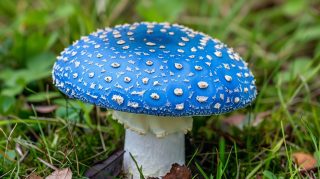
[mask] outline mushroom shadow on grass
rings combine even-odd
[[[113,118],[124,125],[126,132],[124,149],[125,149],[123,168],[129,178],[139,178],[139,173],[129,153],[134,157],[146,177],[156,177],[163,176],[170,170],[172,163],[185,164],[185,156],[184,135],[192,129],[192,116],[200,116],[226,113],[249,105],[255,98],[257,93],[253,75],[239,54],[218,40],[207,35],[177,24],[143,22],[139,23],[121,25],[97,31],[75,42],[61,53],[53,67],[53,81],[57,88],[70,97],[113,110]]]

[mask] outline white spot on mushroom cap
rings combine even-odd
[[[203,103],[207,101],[208,99],[208,97],[206,96],[196,96],[196,100],[201,103]]]
[[[117,39],[121,37],[121,34],[117,34],[113,35],[113,37]]]
[[[160,86],[161,85],[159,81],[154,81],[153,84],[153,86]]]
[[[185,37],[181,37],[182,40],[186,42],[190,41],[189,40],[189,38]]]
[[[230,82],[232,79],[232,77],[228,75],[226,75],[224,76],[226,81]]]
[[[139,107],[139,103],[135,102],[133,102],[129,101],[128,104],[128,106],[134,108],[138,108]]]
[[[146,61],[146,64],[149,66],[153,65],[153,62],[151,60],[147,60],[149,61]]]
[[[216,103],[214,106],[215,109],[220,109],[221,105],[220,103]]]
[[[183,65],[179,63],[176,63],[174,64],[176,69],[182,69],[183,67]]]
[[[121,33],[117,30],[113,30],[112,33],[113,35],[118,34],[119,34]]]
[[[197,84],[199,88],[203,89],[208,87],[209,84],[207,82],[203,81],[199,81]]]
[[[112,77],[110,76],[108,76],[103,79],[107,82],[111,82],[112,81]]]
[[[123,40],[118,40],[117,43],[118,44],[120,45],[125,44],[125,41]]]
[[[147,84],[149,80],[149,78],[143,78],[142,80],[143,84]]]
[[[130,48],[130,46],[126,45],[127,46],[123,46],[122,49],[126,50]]]
[[[181,104],[176,104],[175,109],[178,110],[183,110],[184,108],[184,103],[179,103]]]
[[[111,66],[115,68],[121,67],[120,66],[120,64],[115,62],[110,64],[112,65]]]
[[[222,52],[218,51],[214,52],[214,54],[218,57],[222,57]]]
[[[160,32],[164,33],[168,31],[167,30],[162,28],[161,30],[160,28]]]
[[[90,86],[91,89],[94,89],[96,85],[95,83],[91,83]]]
[[[160,97],[157,93],[151,93],[150,97],[153,99],[157,100],[161,98]]]
[[[146,45],[151,46],[155,46],[157,44],[152,42],[147,42]]]
[[[78,73],[74,73],[73,76],[73,78],[77,78],[78,77]]]
[[[240,99],[239,97],[235,97],[234,102],[237,103],[241,100]]]
[[[224,94],[221,94],[219,95],[220,99],[224,100]]]
[[[227,64],[223,64],[224,68],[226,69],[230,69],[230,66]]]
[[[196,70],[201,71],[202,69],[202,67],[197,65],[195,67]]]
[[[79,61],[75,61],[74,63],[76,68],[79,67],[80,63]]]
[[[120,105],[123,104],[124,100],[124,98],[122,96],[118,95],[113,95],[112,98],[112,100],[116,102],[116,103]]]
[[[192,52],[196,52],[198,50],[194,47],[192,47],[191,50]]]
[[[124,77],[124,82],[128,83],[132,80],[131,79],[130,77]]]
[[[212,57],[210,55],[206,55],[206,58],[210,60],[212,60]]]
[[[185,50],[181,49],[176,50],[180,53],[184,53],[184,51]]]
[[[185,46],[185,43],[181,42],[179,42],[178,45],[181,46]]]
[[[89,73],[89,77],[91,78],[94,77],[94,72],[90,72],[92,73]]]
[[[71,56],[75,56],[77,53],[78,52],[74,51],[71,53]]]
[[[178,96],[181,96],[183,94],[183,90],[180,88],[175,88],[174,90],[174,94]]]

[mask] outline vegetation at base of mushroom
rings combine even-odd
[[[259,95],[254,104],[246,109],[234,113],[217,116],[195,118],[193,131],[187,137],[187,163],[195,178],[248,178],[257,177],[274,178],[287,178],[291,176],[302,178],[320,175],[317,166],[307,171],[300,170],[292,155],[297,152],[310,153],[319,163],[320,157],[320,90],[320,7],[317,0],[294,0],[290,1],[278,0],[246,1],[174,0],[167,2],[156,0],[151,2],[144,0],[129,1],[125,0],[67,1],[46,1],[0,0],[0,161],[0,177],[10,178],[25,177],[33,172],[40,176],[48,176],[56,168],[70,168],[75,178],[84,178],[85,171],[96,162],[106,159],[122,146],[123,128],[112,120],[106,111],[78,101],[66,99],[54,89],[51,79],[51,69],[56,55],[75,40],[99,28],[138,21],[168,21],[186,25],[215,37],[235,48],[248,63],[256,78]]]

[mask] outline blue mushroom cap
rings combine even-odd
[[[164,23],[144,23],[138,23],[121,25],[97,31],[80,39],[67,48],[58,56],[53,68],[53,81],[57,88],[70,97],[74,98],[106,108],[127,112],[163,116],[193,116],[219,114],[229,112],[246,106],[254,100],[257,94],[254,77],[241,57],[233,49],[228,47],[220,41],[202,33],[180,25]]]

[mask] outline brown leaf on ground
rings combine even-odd
[[[107,179],[109,178],[113,178],[119,175],[120,174],[122,165],[124,150],[121,150],[114,153],[110,156],[109,156],[107,160],[97,163],[86,171],[85,176],[91,179],[96,179],[103,178]]]
[[[35,110],[40,113],[44,113],[43,114],[54,112],[57,108],[59,106],[55,105],[51,105],[47,106],[44,105],[40,106],[35,106]]]
[[[240,126],[243,121],[245,120],[246,116],[242,114],[236,114],[231,116],[230,116],[224,119],[223,122],[224,123],[231,126]]]
[[[293,157],[295,163],[303,170],[310,170],[316,167],[317,162],[315,158],[310,154],[301,152],[295,152],[297,153],[293,153],[292,157]]]
[[[258,126],[264,119],[265,121],[265,118],[271,114],[271,111],[264,111],[266,112],[261,112],[257,114],[254,120],[252,125],[254,126]]]
[[[266,112],[261,112],[257,114],[256,114],[255,118],[251,119],[249,118],[251,117],[241,114],[235,114],[230,116],[226,118],[221,122],[227,126],[235,126],[240,129],[243,129],[244,125],[248,125],[250,124],[253,126],[258,126],[262,121],[266,119],[266,117],[270,115],[271,113],[271,111],[264,111]]]
[[[72,179],[72,171],[68,168],[64,168],[66,169],[60,169],[55,171],[45,178],[46,179]]]
[[[25,178],[27,179],[43,179],[43,178],[34,173],[31,173],[30,175]]]
[[[180,165],[175,163],[176,164],[173,164],[171,169],[169,173],[168,173],[162,178],[165,179],[191,179],[192,177],[192,175],[190,169],[186,166],[184,165],[180,166]]]

